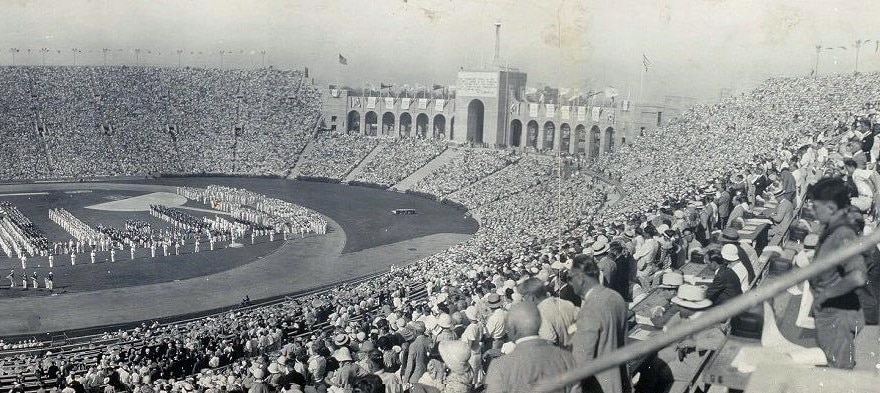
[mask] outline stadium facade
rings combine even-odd
[[[624,99],[602,104],[577,101],[555,100],[532,102],[523,98],[528,74],[512,69],[494,70],[461,70],[457,75],[455,96],[426,94],[417,94],[411,97],[364,90],[356,90],[329,86],[323,90],[323,115],[327,129],[367,135],[447,139],[456,144],[477,144],[500,148],[511,147],[563,152],[571,154],[584,154],[591,158],[610,151],[616,145],[631,141],[642,132],[660,125],[678,109],[664,105],[634,105]]]

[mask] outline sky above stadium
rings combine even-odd
[[[742,90],[770,76],[809,74],[815,65],[817,44],[821,44],[819,73],[852,71],[855,64],[855,41],[871,39],[860,50],[859,70],[880,69],[879,32],[873,29],[873,18],[880,13],[880,1],[842,0],[412,0],[219,0],[211,1],[165,0],[143,1],[115,0],[4,0],[0,4],[0,64],[11,64],[14,47],[17,64],[67,64],[72,64],[75,49],[78,64],[102,64],[106,47],[108,64],[148,64],[177,65],[179,53],[183,65],[219,66],[222,49],[224,67],[255,67],[263,61],[279,68],[308,68],[317,81],[362,86],[364,81],[415,84],[453,83],[458,68],[479,68],[492,62],[495,21],[502,22],[501,62],[528,72],[530,86],[552,85],[588,89],[614,85],[621,95],[637,96],[645,56],[650,63],[642,84],[645,97],[655,99],[668,94],[708,99],[717,98],[720,88]],[[347,58],[348,66],[338,65],[339,53]]]

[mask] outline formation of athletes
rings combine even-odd
[[[205,188],[177,187],[177,194],[204,204],[218,211],[211,217],[197,217],[182,210],[160,205],[150,205],[148,214],[168,224],[164,229],[144,221],[136,219],[125,220],[124,229],[101,224],[93,227],[63,208],[53,208],[48,211],[50,221],[61,227],[70,237],[67,241],[48,242],[43,232],[36,227],[10,203],[3,202],[4,210],[0,210],[0,244],[8,257],[20,259],[21,270],[11,269],[7,277],[10,289],[55,291],[55,278],[51,270],[44,276],[33,270],[28,276],[29,258],[38,257],[48,262],[48,268],[53,269],[65,259],[74,267],[83,253],[88,255],[87,263],[93,264],[106,262],[115,263],[123,260],[148,259],[242,246],[264,240],[271,242],[305,237],[309,234],[327,234],[327,221],[315,212],[295,204],[242,189],[212,185]]]

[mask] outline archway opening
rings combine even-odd
[[[590,146],[589,157],[597,157],[600,152],[600,131],[599,127],[594,125],[590,131]]]
[[[446,135],[446,128],[445,126],[446,120],[444,115],[439,114],[434,116],[433,127],[433,139],[444,139]]]
[[[378,117],[376,112],[370,111],[365,115],[365,133],[370,136],[376,136],[378,131],[378,126],[377,128],[378,121]]]
[[[416,118],[416,132],[419,138],[426,138],[428,127],[429,119],[427,115],[421,112]]]
[[[586,153],[587,139],[585,125],[578,125],[575,129],[576,138],[577,142],[576,150],[576,154],[582,153]]]
[[[532,120],[527,123],[527,132],[526,145],[537,149],[538,131],[538,126],[539,128],[537,121]]]
[[[565,153],[569,152],[571,144],[571,129],[569,124],[564,123],[560,126],[561,134],[561,144],[560,148],[561,152]]]
[[[484,110],[483,102],[477,99],[472,99],[468,106],[467,140],[476,143],[483,143]]]
[[[393,133],[395,122],[395,117],[393,113],[389,112],[384,112],[382,119],[382,135],[392,135]]]
[[[613,127],[607,127],[605,131],[605,144],[606,148],[604,152],[607,153],[613,151],[614,143],[614,131]]]
[[[555,127],[556,129],[554,122],[549,121],[544,124],[544,139],[542,149],[553,149],[555,140]]]
[[[511,121],[510,129],[511,133],[511,145],[517,147],[522,147],[522,124],[520,120],[516,119]]]
[[[347,127],[346,129],[347,133],[360,133],[360,115],[358,111],[353,110],[348,113],[347,118]]]
[[[400,115],[399,128],[399,136],[404,137],[408,137],[412,129],[412,116],[408,113],[404,113]]]

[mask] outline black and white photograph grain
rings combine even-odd
[[[880,0],[0,0],[0,393],[880,393],[880,27]]]

